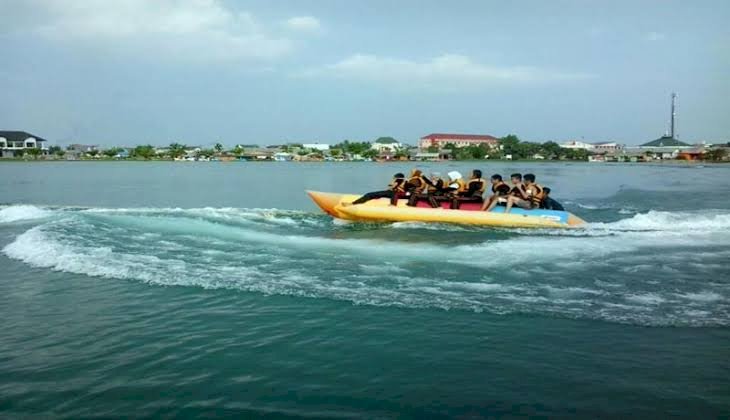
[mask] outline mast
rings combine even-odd
[[[675,105],[677,94],[673,92],[671,95],[671,111],[670,134],[671,138],[675,139],[675,118],[676,114],[675,109]]]

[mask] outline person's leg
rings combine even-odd
[[[371,192],[365,194],[351,203],[352,205],[361,204],[374,199],[383,198],[388,198],[392,196],[392,191],[388,190],[379,191]]]
[[[389,196],[390,200],[390,205],[393,206],[397,206],[398,199],[404,196],[404,194],[402,193],[393,192],[391,191]]]
[[[507,204],[505,209],[505,213],[509,213],[515,201],[520,199],[514,196],[509,196],[507,199]]]
[[[414,207],[416,207],[419,199],[421,198],[421,194],[416,193],[412,193],[409,198],[407,204],[407,206]]]
[[[483,204],[481,208],[481,211],[485,211],[486,210],[490,207],[493,200],[496,200],[496,195],[492,195],[488,197],[488,198]]]
[[[503,197],[495,196],[494,198],[487,208],[486,212],[487,211],[491,211],[499,204],[500,200],[500,198],[504,198]],[[504,199],[508,199],[508,196],[507,198]]]

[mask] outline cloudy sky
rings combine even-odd
[[[668,126],[670,92],[679,92],[678,133],[686,141],[730,139],[730,1],[458,1],[302,0],[280,1],[191,0],[1,0],[0,129],[24,129],[63,145],[73,141],[106,145],[181,142],[191,144],[279,143],[283,141],[330,142],[390,135],[410,143],[430,132],[484,133],[499,136],[511,133],[535,142],[553,139],[617,140],[634,145],[660,136]]]

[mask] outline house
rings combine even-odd
[[[591,149],[595,152],[614,152],[622,150],[624,147],[623,145],[616,142],[599,142],[597,143],[592,143],[593,149]]]
[[[445,148],[447,144],[452,144],[458,148],[463,147],[485,145],[491,149],[497,148],[499,144],[499,140],[496,137],[489,135],[459,134],[439,133],[433,133],[423,137],[419,141],[419,147],[421,150],[425,150],[431,147]]]
[[[676,157],[677,159],[681,160],[694,161],[703,159],[705,154],[705,149],[701,147],[694,149],[684,150],[678,153]]]
[[[622,150],[624,147],[623,145],[616,142],[603,142],[591,143],[580,141],[574,141],[561,142],[560,146],[561,148],[570,149],[580,149],[592,152],[598,152],[596,153],[607,152],[614,152]]]
[[[15,157],[22,154],[29,149],[41,149],[43,155],[48,153],[48,148],[46,144],[47,140],[24,131],[0,131],[0,157]]]
[[[380,138],[374,142],[371,146],[371,148],[379,153],[387,152],[391,152],[393,153],[404,148],[404,145],[398,142],[397,140],[388,138]]]
[[[303,149],[320,151],[322,152],[331,150],[330,149],[330,145],[328,144],[313,143],[309,144],[303,144],[302,147]]]
[[[580,149],[584,150],[591,151],[595,148],[593,144],[580,141],[569,141],[559,144],[561,148],[570,149]]]
[[[644,148],[667,147],[671,147],[690,148],[691,145],[680,141],[669,135],[665,135],[657,139],[646,143],[639,146],[639,147]]]

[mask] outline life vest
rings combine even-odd
[[[427,188],[428,193],[434,193],[438,192],[443,189],[444,181],[439,178],[435,178],[430,180],[433,185],[428,185]]]
[[[418,175],[420,176],[414,176],[408,179],[408,180],[404,188],[408,190],[409,191],[416,192],[420,192],[422,191],[425,184],[425,182],[422,177],[423,176]]]
[[[477,179],[473,179],[469,180],[467,184],[466,189],[468,191],[472,188],[471,185],[475,183],[479,183],[479,187],[475,190],[473,194],[476,196],[477,195],[482,195],[486,189],[486,182],[484,179],[481,178]]]
[[[534,183],[528,187],[527,186],[527,191],[529,199],[532,203],[533,207],[540,207],[544,197],[543,187],[538,184]]]
[[[512,187],[509,194],[517,197],[521,199],[525,199],[528,198],[527,194],[525,191],[524,186],[522,183],[519,187],[517,186]]]
[[[466,183],[462,180],[464,179],[459,178],[451,182],[449,185],[450,188],[454,188],[457,192],[461,192],[465,191],[466,187]]]
[[[396,192],[405,192],[405,183],[406,183],[405,179],[401,178],[393,178],[393,179],[389,185],[390,189]]]
[[[504,195],[510,192],[510,189],[508,185],[502,181],[500,181],[495,184],[492,185],[491,190],[494,194],[500,195]]]

